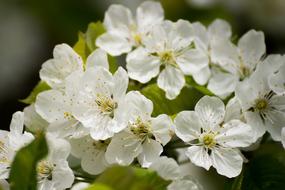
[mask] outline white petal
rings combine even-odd
[[[171,120],[170,117],[165,114],[163,114],[156,117],[157,118],[152,118],[151,123],[152,128],[152,132],[155,137],[156,141],[160,142],[163,146],[167,144],[170,140],[172,135],[172,129],[173,125]]]
[[[124,97],[126,93],[128,86],[129,79],[128,76],[127,72],[121,67],[120,66],[116,72],[115,72],[113,76],[114,84],[114,90],[113,92],[114,100],[117,101]]]
[[[162,145],[158,142],[152,139],[147,139],[142,145],[143,150],[142,151],[138,157],[138,160],[142,167],[144,167],[148,168],[152,163],[158,159],[163,150]]]
[[[48,122],[45,120],[36,112],[34,104],[31,105],[25,108],[23,112],[24,112],[24,123],[27,128],[31,131],[33,132],[37,132],[42,131],[46,129],[48,125]]]
[[[152,101],[148,99],[139,92],[137,91],[130,91],[126,96],[126,102],[128,103],[126,109],[129,114],[129,120],[133,121],[133,122],[139,117],[144,121],[149,120],[153,110],[153,105]]]
[[[194,140],[194,139],[198,139],[201,131],[202,126],[201,125],[199,121],[199,119],[197,115],[194,111],[183,111],[179,113],[178,113],[175,119],[174,120],[175,128],[175,132],[178,137],[181,138],[184,142],[188,142]]]
[[[212,163],[211,159],[207,152],[205,148],[201,146],[192,146],[188,148],[185,154],[190,159],[192,163],[200,167],[202,167],[206,169],[207,171],[211,167]]]
[[[70,153],[71,149],[70,143],[64,139],[58,138],[49,133],[47,133],[46,137],[47,139],[49,151],[49,156],[52,160],[53,161],[62,160],[66,160]]]
[[[218,96],[222,98],[224,98],[230,95],[235,89],[238,82],[238,77],[231,73],[217,72],[218,73],[213,73],[213,74],[209,81],[208,86],[207,86],[209,90]]]
[[[227,122],[233,119],[240,119],[244,116],[242,116],[242,111],[240,103],[237,97],[236,96],[232,98],[228,101],[228,102],[226,106],[226,109],[225,122]]]
[[[278,73],[275,73],[269,77],[269,83],[270,87],[275,93],[280,94],[285,94],[285,64],[283,64],[277,72]]]
[[[254,135],[253,135],[254,137],[252,138],[257,139],[262,136],[263,136],[263,135],[266,131],[264,123],[260,117],[261,116],[257,113],[253,112],[245,112],[245,118],[247,122],[252,128]]]
[[[269,54],[263,61],[258,64],[256,69],[254,73],[252,74],[256,74],[258,78],[263,78],[266,82],[267,84],[268,77],[278,72],[281,66],[285,64],[285,57],[278,54]]]
[[[185,80],[184,75],[181,70],[171,66],[166,66],[165,68],[160,74],[157,80],[157,82],[158,86],[166,92],[166,97],[169,99],[174,99],[179,95],[182,88],[183,88],[185,84]]]
[[[19,111],[18,111],[13,114],[12,119],[10,125],[10,130],[12,134],[17,135],[22,135],[24,127],[24,113]]]
[[[266,116],[271,119],[265,120],[265,125],[267,130],[270,134],[273,140],[277,141],[281,141],[281,130],[284,126],[285,120],[285,111],[281,112],[282,111],[277,111],[273,112],[268,112]]]
[[[69,168],[68,163],[68,162],[64,160],[60,160],[60,161],[55,163],[56,165],[52,173],[52,180],[54,183],[55,190],[56,189],[66,189],[72,186],[72,185],[74,181],[74,176],[73,171]]]
[[[197,73],[193,74],[193,79],[200,85],[205,85],[208,81],[211,75],[211,71],[209,67],[210,66],[207,66],[203,68]]]
[[[285,150],[285,126],[282,130],[281,136],[282,138],[282,144]]]
[[[252,144],[256,139],[254,138],[254,134],[251,127],[248,125],[244,123],[239,120],[231,120],[223,125],[220,132],[216,137],[217,142],[221,145],[225,147],[234,147],[232,148],[239,147],[246,147]]]
[[[90,54],[87,58],[86,62],[86,66],[87,68],[96,67],[100,66],[107,69],[108,71],[109,67],[107,53],[103,50],[99,48],[97,49]]]
[[[141,141],[135,137],[135,136],[129,133],[123,132],[121,132],[113,137],[108,147],[105,155],[107,162],[111,164],[116,163],[120,165],[128,165],[132,163],[135,157],[136,157],[142,152],[142,148]]]
[[[183,53],[176,58],[176,61],[183,73],[187,75],[191,75],[195,74],[199,72],[208,65],[209,59],[208,61],[208,56],[203,52],[200,50],[196,49],[192,49]]]
[[[154,77],[158,75],[159,71],[160,63],[159,59],[154,57],[154,56],[149,55],[149,54],[145,49],[141,48],[138,48],[132,52],[128,54],[126,59],[127,65],[126,65],[130,78],[137,80],[142,83],[146,83]]]
[[[208,52],[209,40],[209,39],[206,27],[202,24],[200,22],[196,22],[192,24],[193,29],[195,37],[194,42],[195,40],[195,45],[200,49],[205,50],[203,51]]]
[[[211,38],[219,37],[220,38],[225,38],[229,39],[231,36],[232,35],[231,28],[230,24],[224,20],[220,19],[216,19],[210,24],[208,28],[208,32]]]
[[[50,86],[55,88],[60,87],[62,87],[62,84],[65,78],[70,74],[75,71],[79,70],[83,70],[83,62],[80,56],[70,47],[66,44],[60,44],[55,47],[53,52],[54,58],[47,61],[42,65],[42,69],[40,71],[40,77],[43,81],[47,82]]]
[[[211,159],[212,159],[213,167],[215,167],[218,173],[225,176],[229,178],[235,177],[239,175],[242,169],[243,160],[238,150],[234,149],[226,149],[220,148],[216,148],[212,150]]]
[[[158,159],[150,165],[150,169],[154,170],[155,171],[163,178],[167,180],[172,180],[177,179],[181,177],[181,173],[179,166],[176,161],[172,158],[170,158],[163,156]]]
[[[223,122],[225,114],[225,108],[224,104],[220,99],[216,97],[204,96],[198,102],[195,107],[195,111],[203,126],[203,128],[208,129],[213,129]]]
[[[153,25],[157,24],[162,21],[163,21],[164,17],[164,12],[162,7],[160,3],[151,1],[145,1],[137,8],[136,13],[136,17],[138,26],[140,30],[145,30],[145,28],[147,28]]]
[[[239,56],[237,48],[232,42],[226,39],[213,39],[211,42],[211,61],[222,66],[226,66],[224,65],[230,66],[235,68],[237,64],[239,64]]]
[[[114,134],[114,130],[113,132],[112,128],[117,128],[117,122],[112,119],[108,116],[102,116],[92,117],[92,115],[89,121],[88,119],[85,123],[84,121],[85,126],[89,126],[91,127],[90,132],[91,137],[95,140],[107,140],[105,139],[112,137]]]
[[[127,8],[123,6],[118,4],[113,4],[115,5],[111,5],[105,13],[104,21],[104,25],[108,31],[120,28],[127,28],[132,24],[134,23],[133,17],[131,11]]]
[[[84,156],[81,161],[81,165],[83,170],[93,175],[97,175],[103,172],[106,168],[108,164],[105,159],[105,151],[96,150],[92,150],[92,153],[90,153]]]
[[[66,112],[70,113],[71,108],[70,107],[69,102],[62,92],[55,90],[49,90],[43,92],[38,95],[36,100],[35,107],[36,110],[39,115],[46,120],[51,123],[56,121],[65,120],[64,115],[65,111]]]
[[[96,45],[107,52],[111,55],[114,56],[118,56],[124,53],[127,53],[131,51],[132,47],[132,46],[131,42],[129,42],[126,36],[121,34],[121,33],[114,31],[112,32],[105,33],[98,37],[96,41]]]
[[[203,188],[195,181],[191,179],[183,179],[185,178],[177,180],[172,181],[172,183],[171,184],[167,186],[167,190],[203,190]]]
[[[251,68],[254,68],[260,60],[261,58],[265,53],[266,49],[264,36],[263,32],[258,32],[254,30],[250,30],[250,31],[243,35],[240,39],[238,43],[240,54],[245,64]]]

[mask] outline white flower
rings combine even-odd
[[[86,68],[95,67],[101,66],[108,69],[107,55],[102,49],[97,49],[90,54],[87,58],[85,65],[82,59],[71,47],[66,44],[61,44],[56,46],[55,46],[53,54],[54,58],[47,61],[42,65],[42,69],[40,71],[40,76],[41,80],[46,81],[49,86],[53,88],[58,89],[64,88],[64,82],[67,77],[72,73],[76,71],[81,71],[83,72]]]
[[[99,37],[96,41],[96,45],[104,50],[113,56],[117,56],[131,51],[133,47],[137,47],[141,45],[143,39],[148,33],[151,30],[152,26],[159,24],[164,18],[164,11],[159,3],[150,1],[146,1],[139,6],[136,11],[136,18],[134,18],[130,10],[122,5],[111,5],[105,14],[104,23],[107,32]]]
[[[13,114],[12,120],[10,126],[10,132],[2,130],[0,130],[0,179],[7,179],[9,174],[11,164],[17,151],[32,141],[34,137],[33,136],[32,134],[27,132],[23,132],[24,126],[24,116],[23,112],[18,111]]]
[[[211,71],[209,65],[214,63],[214,60],[211,59],[213,51],[212,45],[213,46],[215,41],[216,42],[222,40],[229,40],[232,34],[230,24],[225,21],[220,19],[216,19],[206,28],[205,26],[198,22],[193,23],[193,27],[195,38],[194,37],[195,44],[199,50],[200,49],[208,58],[209,64],[205,65],[200,71],[194,74],[193,75],[194,80],[199,84],[201,85],[205,85],[208,81],[211,75]]]
[[[33,104],[30,105],[23,109],[24,115],[24,123],[27,129],[32,132],[35,133],[39,132],[40,131],[45,131],[48,126],[48,122],[41,117],[36,111],[35,109],[35,105]]]
[[[165,156],[161,156],[163,157],[160,157],[150,165],[149,169],[151,169],[157,172],[159,176],[166,180],[174,180],[182,178],[181,171],[179,166],[176,161],[172,158],[169,158]]]
[[[63,190],[70,187],[73,183],[74,177],[73,171],[69,168],[68,163],[66,160],[70,153],[70,145],[67,141],[62,139],[56,138],[48,133],[46,134],[49,152],[47,157],[42,160],[37,164],[38,184],[38,189],[43,190]]]
[[[165,91],[167,99],[173,99],[178,96],[185,83],[184,75],[192,75],[198,72],[208,64],[208,60],[207,56],[197,49],[193,48],[193,33],[191,24],[188,21],[180,20],[175,23],[168,21],[166,21],[159,25],[153,28],[148,37],[144,40],[145,47],[141,47],[128,54],[126,61],[127,61],[127,65],[126,65],[128,72],[130,78],[137,80],[142,83],[146,83],[158,75],[157,83],[159,87]],[[161,65],[163,68],[161,72],[160,71]]]
[[[226,109],[223,103],[219,98],[215,97],[205,96],[199,100],[195,107],[195,111],[183,111],[178,114],[174,121],[176,135],[185,142],[192,146],[187,149],[186,154],[195,165],[205,168],[207,171],[212,166],[216,169],[218,173],[231,178],[237,176],[241,172],[243,159],[238,148],[241,147],[246,147],[254,142],[251,132],[251,127],[237,119],[225,120]]]
[[[110,139],[104,140],[100,140],[96,141],[93,139],[88,135],[88,136],[82,138],[76,139],[70,139],[71,146],[72,148],[71,150],[71,154],[78,158],[81,158],[81,166],[83,170],[91,174],[95,175],[99,174],[105,170],[109,165],[106,160],[105,158],[105,154],[107,147],[110,142]]]
[[[282,128],[281,136],[282,140],[282,144],[285,150],[285,127]]]
[[[264,39],[264,35],[262,32],[258,32],[254,30],[250,30],[250,31],[243,35],[240,39],[236,47],[231,41],[227,39],[219,40],[215,40],[212,45],[212,51],[211,58],[214,63],[218,65],[213,67],[212,77],[209,81],[208,88],[214,93],[219,96],[223,98],[231,94],[235,89],[238,82],[250,76],[255,69],[258,64],[262,61],[262,57],[265,53],[266,49]]]
[[[111,137],[122,130],[127,126],[127,121],[124,120],[124,115],[128,114],[124,109],[125,100],[124,100],[126,92],[128,85],[128,76],[125,70],[120,67],[116,72],[112,75],[109,71],[102,67],[90,69],[83,74],[79,77],[72,81],[71,79],[70,86],[73,86],[75,82],[79,84],[78,88],[73,88],[74,91],[78,93],[76,97],[72,111],[74,117],[83,124],[84,127],[89,129],[91,135],[93,139],[98,140],[104,140]]]
[[[187,176],[181,179],[175,180],[170,184],[168,185],[167,190],[203,190],[202,186],[195,180],[191,177],[189,176]]]
[[[126,99],[128,103],[125,108],[128,114],[126,117],[128,117],[128,127],[123,131],[117,134],[112,138],[111,142],[108,147],[106,153],[106,160],[110,163],[117,163],[121,165],[130,165],[136,156],[140,164],[144,167],[149,167],[154,160],[158,159],[163,150],[161,147],[168,143],[171,138],[171,119],[166,115],[160,115],[155,118],[150,117],[153,110],[153,105],[151,101],[139,93],[140,92],[132,91],[127,94]]]
[[[238,85],[235,93],[240,102],[241,103],[245,118],[248,124],[252,126],[256,136],[256,138],[260,137],[267,131],[269,132],[274,140],[279,141],[281,140],[281,130],[284,125],[285,121],[285,95],[279,95],[272,91],[268,83],[268,76],[278,70],[278,64],[283,61],[282,57],[278,55],[269,55],[260,65],[255,72],[249,79],[242,82]]]
[[[280,94],[285,94],[285,56],[283,56],[283,60],[284,60],[281,64],[280,68],[275,72],[269,76],[269,85],[270,87],[275,93]]]
[[[42,118],[46,120],[49,124],[47,128],[48,131],[55,134],[60,137],[79,137],[84,136],[88,134],[88,130],[84,128],[80,122],[75,118],[72,110],[75,103],[76,94],[67,93],[57,90],[49,90],[43,92],[38,95],[35,103],[35,107],[36,111]]]

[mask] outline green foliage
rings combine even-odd
[[[169,182],[164,180],[158,176],[155,172],[145,169],[133,167],[114,166],[114,167],[108,169],[99,176],[95,181],[95,186],[94,188],[94,184],[85,190],[164,190],[169,183]],[[98,184],[103,184],[106,186],[104,186],[100,189]]]
[[[192,110],[194,107],[196,103],[203,95],[203,94],[192,87],[184,87],[181,92],[179,96],[176,99],[172,100],[168,100],[165,96],[165,92],[161,89],[155,84],[152,84],[145,87],[141,90],[142,94],[144,95],[151,100],[153,101],[154,107],[153,115],[156,116],[163,113],[170,115],[173,115],[178,113],[183,110]]]
[[[114,189],[106,185],[99,183],[95,183],[93,184],[86,189],[84,190],[114,190]]]
[[[47,143],[45,137],[44,133],[39,133],[33,142],[18,151],[11,166],[10,177],[9,175],[10,186],[11,190],[36,190],[37,188],[37,175],[36,168],[38,161],[39,161],[47,155],[48,151]]]
[[[230,183],[230,185],[227,185],[225,189],[228,190],[270,190],[268,189],[277,190],[283,190],[285,186],[285,152],[283,148],[279,144],[275,143],[269,143],[261,146],[254,154],[249,163],[245,166],[244,170],[240,176],[239,176]]]
[[[89,53],[89,51],[86,45],[85,34],[81,32],[79,32],[78,36],[78,40],[74,46],[73,48],[75,52],[79,54],[82,58],[85,61]]]
[[[88,26],[86,33],[86,41],[87,47],[88,47],[90,52],[94,51],[97,47],[96,48],[95,42],[98,36],[99,36],[105,32],[105,29],[103,25],[99,20],[98,22],[94,23],[90,23]]]
[[[45,82],[44,81],[40,81],[34,88],[28,97],[24,99],[23,99],[19,101],[26,104],[31,104],[35,102],[37,95],[41,92],[51,89],[49,85]]]
[[[194,88],[205,95],[213,96],[214,94],[204,86],[199,85],[195,82],[193,78],[189,76],[187,76],[186,79],[186,84]]]

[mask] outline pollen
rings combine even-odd
[[[209,134],[205,134],[202,138],[202,141],[205,147],[210,148],[210,149],[214,147],[216,145],[215,136],[213,133],[207,133]]]
[[[68,120],[70,120],[74,118],[73,115],[69,112],[64,112],[64,118]]]
[[[162,64],[168,65],[177,66],[175,60],[174,56],[172,51],[163,51],[165,52],[158,53],[158,55]]]
[[[142,38],[140,34],[136,33],[137,34],[133,34],[133,38],[137,46],[142,44]]]
[[[134,135],[143,140],[145,140],[147,138],[151,138],[153,136],[151,130],[150,122],[144,122],[140,119],[142,118],[138,118],[135,123],[131,124],[130,125],[130,130]]]
[[[112,98],[112,96],[110,97],[105,96],[101,95],[97,95],[97,97],[95,101],[95,102],[99,109],[102,114],[104,114],[108,115],[113,118],[114,116],[114,112],[115,110],[118,106],[117,102],[115,102]]]
[[[268,107],[268,101],[265,99],[258,99],[257,101],[256,99],[255,108],[259,111],[263,111],[267,109]]]
[[[54,168],[54,165],[47,161],[43,160],[44,161],[40,161],[37,166],[37,170],[39,178],[41,179],[45,178],[50,179],[52,178],[52,172]]]

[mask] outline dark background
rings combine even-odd
[[[67,43],[72,46],[76,41],[78,31],[85,31],[88,24],[93,21],[102,20],[105,11],[111,3],[120,3],[126,5],[134,10],[137,5],[143,0],[28,0],[9,0],[5,1],[1,0],[0,3],[0,111],[1,129],[8,129],[12,114],[16,111],[23,109],[25,105],[17,101],[26,97],[39,80],[38,73],[43,62],[52,57],[52,50],[55,45],[61,43]],[[190,20],[191,22],[198,21],[208,24],[216,18],[223,18],[230,22],[233,28],[234,37],[238,38],[249,29],[263,30],[266,35],[267,53],[283,53],[285,50],[285,0],[160,0],[165,10],[166,18],[174,21],[180,18]]]

